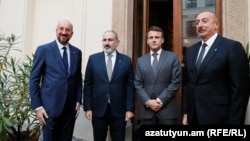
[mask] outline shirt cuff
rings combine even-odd
[[[35,111],[42,109],[43,109],[43,106],[41,106],[37,108],[36,107]]]
[[[163,104],[161,100],[159,98],[155,99],[160,102],[161,106]]]
[[[146,101],[145,105],[148,109],[149,105],[148,107],[148,101]]]

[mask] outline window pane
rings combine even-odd
[[[187,31],[187,36],[190,37],[196,37],[197,33],[196,35],[196,21],[187,21],[186,25],[187,25],[186,31],[187,29],[186,33]]]
[[[215,0],[206,0],[206,6],[215,6]]]
[[[186,0],[186,7],[189,8],[196,8],[197,6],[197,0]]]
[[[182,12],[183,10],[182,17],[182,28],[183,26],[182,33],[182,41],[183,49],[182,47],[183,53],[183,61],[185,58],[185,49],[192,45],[199,41],[201,41],[200,40],[196,33],[196,25],[195,27],[196,15],[201,11],[206,10],[215,11],[215,0],[182,0]]]

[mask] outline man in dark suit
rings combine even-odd
[[[237,41],[231,40],[218,35],[219,22],[214,12],[209,11],[203,11],[196,16],[196,31],[202,40],[187,49],[186,54],[183,88],[183,119],[182,123],[185,125],[190,124],[190,125],[219,124],[243,124],[244,122],[245,113],[249,95],[249,62],[242,45]],[[206,46],[202,46],[205,42]]]
[[[131,119],[134,115],[134,87],[133,83],[134,79],[134,76],[132,68],[132,61],[129,57],[118,52],[116,49],[119,44],[118,36],[116,32],[112,30],[107,30],[103,35],[102,43],[104,51],[89,56],[85,74],[84,87],[84,107],[85,115],[87,119],[92,120],[93,131],[94,137],[94,141],[105,141],[107,137],[107,132],[109,128],[111,136],[112,141],[125,141],[125,132],[126,122]]]
[[[71,141],[72,139],[75,121],[78,116],[82,99],[82,78],[81,69],[82,59],[82,55],[81,51],[77,48],[68,43],[73,34],[73,26],[68,20],[62,20],[58,22],[56,30],[56,34],[57,38],[56,40],[38,47],[35,53],[33,64],[30,76],[30,93],[32,108],[35,109],[37,117],[42,125],[43,136],[43,140],[48,141]],[[63,47],[67,47],[64,50]]]
[[[178,124],[179,113],[177,100],[176,98],[176,94],[180,86],[181,76],[181,69],[180,64],[178,58],[176,54],[172,52],[163,50],[162,45],[164,42],[164,33],[162,29],[153,25],[149,30],[147,36],[147,43],[150,49],[150,53],[144,55],[137,60],[134,85],[135,83],[136,93],[139,98],[141,102],[141,117],[143,125],[167,125]],[[157,54],[155,60],[154,58],[154,54]]]

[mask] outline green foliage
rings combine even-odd
[[[0,141],[5,141],[8,135],[12,140],[21,140],[22,136],[21,137],[21,132],[26,131],[30,131],[35,129],[39,135],[40,125],[33,110],[31,108],[29,93],[29,77],[31,69],[32,62],[32,58],[27,55],[24,61],[16,58],[15,56],[11,55],[12,51],[19,51],[16,46],[14,46],[18,44],[17,40],[20,39],[13,34],[8,37],[4,35],[0,35]]]

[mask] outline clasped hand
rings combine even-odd
[[[151,110],[156,111],[156,112],[160,110],[163,104],[162,105],[161,101],[154,99],[149,100],[147,101],[147,105]]]

